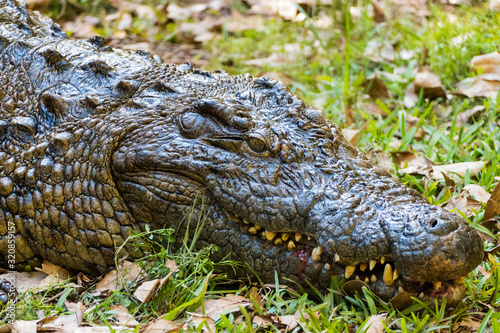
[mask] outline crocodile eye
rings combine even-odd
[[[261,153],[265,151],[266,149],[266,145],[264,141],[258,138],[252,137],[247,140],[249,146],[253,151],[257,153]]]

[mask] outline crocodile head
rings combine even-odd
[[[121,194],[138,222],[177,227],[181,233],[186,229],[185,217],[197,198],[203,198],[206,218],[199,244],[213,243],[220,247],[215,259],[230,258],[248,263],[248,273],[257,273],[263,281],[273,281],[275,269],[282,280],[291,279],[303,285],[310,283],[323,290],[328,289],[332,275],[341,275],[367,285],[382,298],[389,299],[404,292],[411,296],[426,295],[459,299],[461,295],[459,281],[479,264],[482,258],[482,242],[477,232],[462,218],[429,204],[415,191],[401,184],[369,161],[347,143],[337,126],[333,124],[320,112],[308,106],[292,95],[282,83],[263,78],[255,79],[248,76],[233,77],[221,72],[212,74],[194,71],[186,73],[182,80],[169,86],[175,93],[176,103],[166,102],[146,89],[134,100],[145,105],[139,125],[125,135],[112,158],[113,171]]]

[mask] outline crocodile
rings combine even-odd
[[[113,49],[99,36],[86,40],[69,39],[57,24],[37,12],[30,11],[21,0],[0,0],[0,266],[19,270],[40,265],[43,259],[71,270],[92,274],[106,273],[114,267],[116,251],[130,235],[147,230],[174,228],[182,238],[185,232],[193,232],[186,215],[204,213],[205,221],[197,246],[217,245],[213,260],[229,259],[247,263],[236,271],[237,276],[258,276],[263,282],[274,282],[276,271],[281,282],[294,281],[301,285],[327,290],[335,276],[362,283],[383,299],[392,299],[403,292],[424,297],[461,299],[463,278],[482,261],[483,243],[478,233],[461,217],[430,204],[416,191],[404,185],[365,157],[345,140],[339,127],[293,94],[283,83],[268,78],[245,75],[232,76],[221,70],[210,72],[192,68],[190,64],[161,64],[150,52]],[[125,245],[120,257],[139,258],[141,250]]]

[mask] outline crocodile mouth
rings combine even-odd
[[[273,246],[280,251],[289,251],[293,253],[309,253],[309,264],[320,263],[324,265],[319,274],[342,276],[346,279],[344,291],[347,294],[352,294],[356,291],[361,292],[362,287],[366,287],[382,299],[406,306],[415,298],[422,300],[427,299],[436,299],[440,301],[447,296],[447,304],[451,306],[457,303],[462,297],[464,290],[464,276],[453,280],[437,281],[414,281],[401,275],[396,267],[394,260],[390,255],[376,258],[363,262],[349,262],[343,259],[337,254],[332,255],[326,252],[317,242],[314,235],[292,231],[280,232],[272,232],[257,224],[244,219],[233,213],[225,210],[226,215],[232,220],[237,222],[246,233],[265,242],[267,246]]]

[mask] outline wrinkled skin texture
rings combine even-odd
[[[185,217],[193,207],[197,216],[202,198],[206,221],[197,245],[216,244],[219,248],[213,259],[226,258],[245,262],[265,281],[274,281],[274,270],[284,279],[291,279],[305,286],[306,280],[323,290],[329,287],[331,275],[345,275],[349,267],[355,267],[355,275],[383,299],[393,298],[401,287],[415,295],[422,292],[438,297],[459,290],[454,280],[466,275],[481,262],[482,242],[477,233],[460,217],[428,204],[418,193],[400,183],[370,162],[346,142],[337,126],[293,95],[283,84],[269,79],[204,72],[182,65],[159,64],[148,52],[127,52],[111,49],[98,37],[88,40],[68,40],[58,26],[14,1],[2,0],[0,8],[1,61],[0,172],[0,265],[9,266],[8,228],[15,225],[15,269],[39,265],[43,258],[72,270],[93,274],[108,272],[114,265],[115,250],[132,232],[165,227],[174,228],[183,237],[188,223]],[[121,255],[136,257],[142,255],[127,247]],[[431,282],[448,281],[433,291]],[[388,268],[394,281],[382,278]],[[244,269],[237,272],[241,276],[252,273]],[[366,268],[371,260],[375,267]]]

